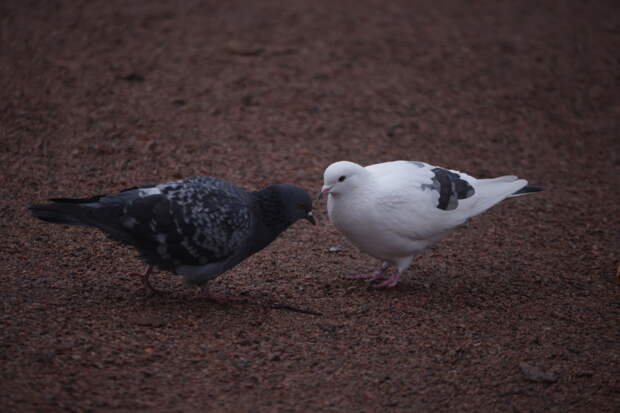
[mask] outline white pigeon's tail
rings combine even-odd
[[[544,190],[544,188],[540,186],[530,185],[526,185],[526,186],[508,196],[508,198],[511,198],[529,194],[542,191]]]
[[[475,202],[472,207],[473,213],[469,216],[474,216],[479,214],[505,199],[525,195],[531,193],[542,191],[542,187],[528,185],[528,181],[524,179],[520,179],[515,176],[510,175],[489,179],[478,179],[475,186],[476,196]]]

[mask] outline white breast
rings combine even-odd
[[[410,223],[403,225],[400,214],[396,214],[392,211],[386,211],[383,205],[367,198],[364,202],[357,202],[351,197],[329,195],[327,208],[330,220],[336,228],[340,231],[357,247],[364,252],[379,259],[391,261],[395,259],[412,255],[426,248],[429,244],[428,240],[422,239],[414,236],[404,227],[411,227]]]

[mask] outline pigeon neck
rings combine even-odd
[[[263,230],[270,242],[274,239],[291,224],[287,218],[286,210],[282,204],[279,194],[272,187],[268,187],[253,193],[256,199],[256,203],[258,208],[259,221],[259,225],[263,226],[262,231]]]

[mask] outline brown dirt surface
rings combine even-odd
[[[500,411],[613,412],[620,406],[619,194],[620,144],[620,7],[617,1],[373,1],[50,1],[6,0],[0,3],[0,116],[1,218],[0,408],[1,412],[46,411]],[[396,289],[378,292],[344,276],[372,269],[378,263],[354,249],[327,221],[324,203],[317,203],[318,227],[299,221],[270,246],[211,283],[214,292],[241,300],[228,305],[201,300],[172,274],[157,273],[152,281],[168,294],[148,298],[134,272],[145,271],[134,251],[114,244],[96,230],[46,224],[29,217],[26,205],[56,196],[84,196],[199,174],[219,176],[251,190],[276,182],[295,183],[317,193],[325,166],[342,158],[365,164],[404,158],[425,161],[485,177],[514,173],[546,188],[545,192],[498,204],[416,260]],[[293,312],[289,307],[318,313]]]

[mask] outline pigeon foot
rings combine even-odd
[[[371,282],[372,287],[378,289],[387,288],[391,288],[396,286],[400,280],[400,273],[397,271],[389,277],[379,282],[375,283]]]
[[[145,288],[149,293],[149,295],[154,295],[161,294],[164,292],[155,288],[154,288],[150,282],[149,278],[153,271],[153,266],[149,266],[147,270],[144,274],[136,273],[131,273],[128,275],[136,276],[140,277],[143,284]]]
[[[363,279],[372,281],[381,280],[386,278],[385,273],[389,266],[386,262],[383,262],[380,268],[375,271],[371,274],[356,274],[348,276],[347,278],[352,279]]]

